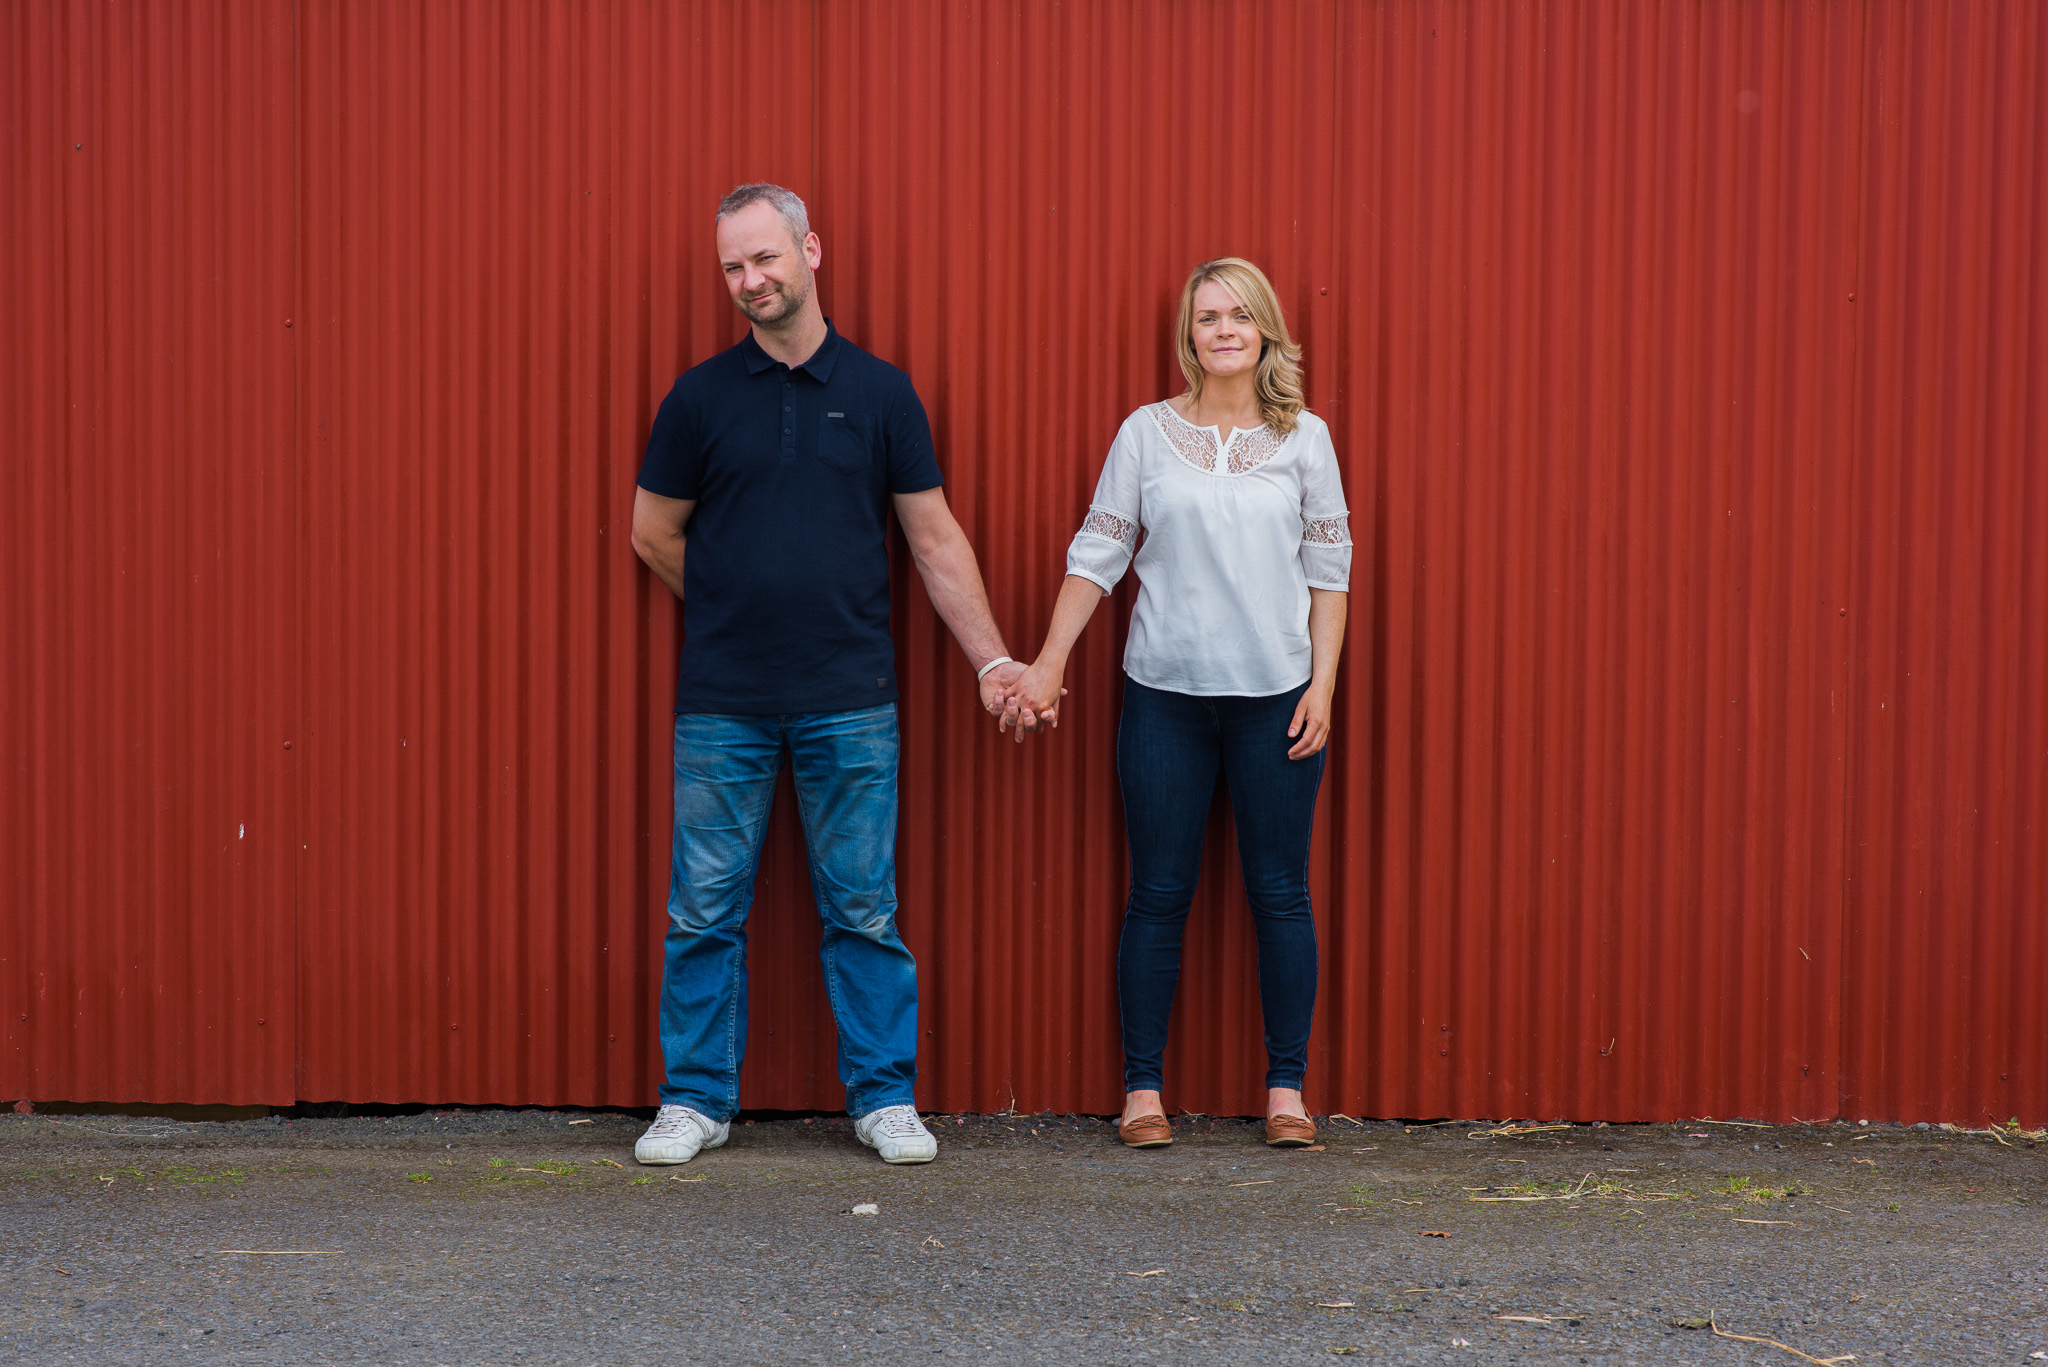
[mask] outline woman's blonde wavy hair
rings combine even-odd
[[[1223,286],[1244,306],[1263,341],[1256,372],[1256,393],[1262,419],[1280,435],[1291,434],[1305,405],[1300,346],[1291,339],[1280,303],[1267,277],[1249,260],[1227,256],[1195,265],[1182,291],[1176,342],[1177,357],[1193,402],[1201,400],[1206,375],[1193,348],[1194,297],[1200,285],[1213,281]]]

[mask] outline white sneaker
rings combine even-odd
[[[703,1149],[714,1149],[725,1144],[729,1136],[729,1122],[717,1122],[691,1108],[677,1104],[664,1104],[660,1108],[656,1119],[635,1145],[634,1156],[643,1165],[668,1165],[688,1162]]]
[[[855,1133],[863,1144],[878,1150],[883,1161],[893,1164],[925,1163],[934,1160],[938,1150],[937,1141],[922,1123],[914,1107],[910,1105],[895,1105],[878,1109],[858,1118],[855,1123]]]

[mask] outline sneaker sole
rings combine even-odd
[[[701,1154],[723,1146],[728,1141],[724,1138],[703,1144],[694,1154],[684,1158],[642,1157],[636,1149],[635,1156],[636,1163],[646,1166],[670,1166],[688,1163]]]
[[[931,1156],[919,1157],[901,1157],[891,1158],[881,1153],[879,1145],[867,1139],[859,1139],[863,1145],[877,1152],[877,1156],[887,1163],[894,1165],[911,1165],[927,1163],[935,1161],[937,1154],[936,1145]]]

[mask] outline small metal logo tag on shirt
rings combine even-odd
[[[829,412],[825,415],[829,418],[843,419],[846,415],[842,412]]]

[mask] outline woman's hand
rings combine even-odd
[[[1016,741],[1023,742],[1025,732],[1057,726],[1059,704],[1067,691],[1061,686],[1065,663],[1076,639],[1106,592],[1098,585],[1084,576],[1069,575],[1063,580],[1044,645],[1036,661],[1006,687],[999,728],[1017,727]]]
[[[1060,699],[1068,692],[1062,686],[1063,668],[1042,658],[1028,668],[1008,689],[1002,718],[999,725],[1003,730],[1014,724],[1018,729],[1017,739],[1021,742],[1025,731],[1035,731],[1047,725],[1057,728]]]
[[[1298,738],[1287,754],[1290,760],[1303,760],[1323,751],[1330,734],[1333,688],[1312,683],[1298,702],[1287,733],[1290,738]]]

